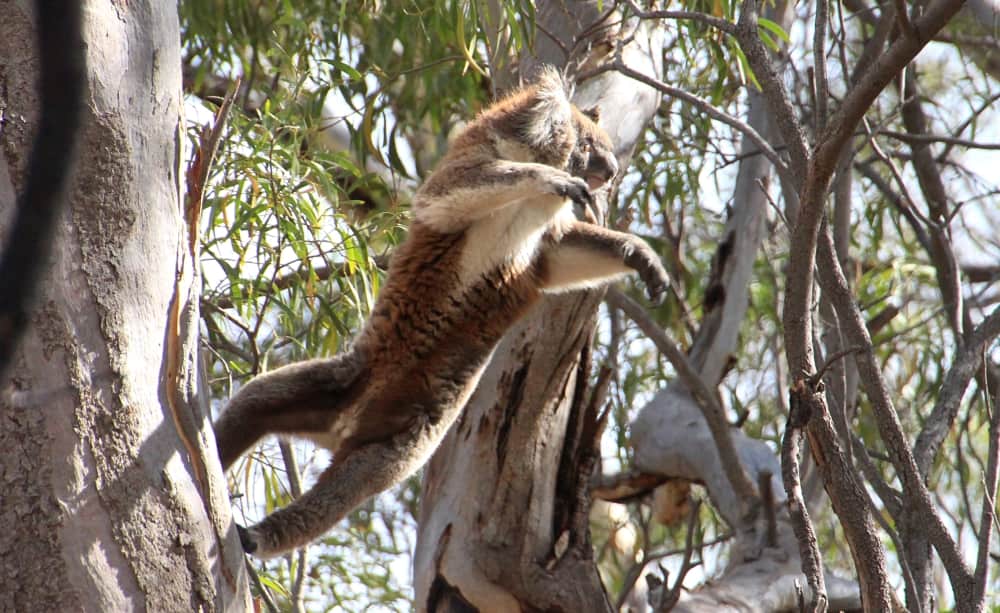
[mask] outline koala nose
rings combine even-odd
[[[617,174],[619,167],[614,155],[608,154],[606,155],[595,156],[590,159],[586,173],[588,185],[592,190],[600,188],[609,181]]]
[[[619,165],[615,156],[610,154],[607,157],[608,175],[606,180],[611,180],[615,176],[616,176],[619,170]]]

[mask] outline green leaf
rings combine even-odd
[[[747,59],[739,45],[733,45],[732,48],[737,57],[741,83],[746,83],[747,78],[759,91],[761,87],[749,64]]]
[[[789,44],[790,40],[789,36],[779,24],[771,20],[761,17],[758,20],[759,29],[766,30],[783,41],[784,43]],[[761,35],[765,34],[762,30]]]
[[[376,107],[376,96],[373,95],[366,100],[365,111],[362,122],[361,129],[361,133],[364,143],[369,154],[375,157],[376,161],[382,165],[388,166],[383,158],[381,153],[375,145],[373,140],[374,118]]]

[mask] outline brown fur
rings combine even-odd
[[[360,502],[406,477],[421,466],[459,414],[501,336],[546,292],[596,286],[633,269],[639,271],[654,298],[664,290],[667,276],[653,251],[636,237],[574,220],[567,198],[585,206],[592,203],[587,185],[605,184],[618,170],[609,138],[590,118],[569,104],[559,75],[549,70],[538,82],[488,108],[455,139],[445,157],[414,197],[414,217],[407,240],[394,253],[388,277],[370,317],[351,348],[336,357],[294,364],[255,378],[236,393],[214,427],[223,465],[227,467],[264,434],[279,433],[306,437],[334,451],[334,461],[310,492],[241,534],[247,550],[266,557],[306,543],[322,534]]]

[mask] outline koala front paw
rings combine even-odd
[[[665,270],[657,260],[656,265],[643,275],[643,280],[647,287],[647,293],[651,302],[656,305],[661,304],[664,300],[666,291],[669,285],[669,278]]]
[[[569,198],[575,203],[581,206],[586,210],[590,210],[594,209],[594,199],[590,192],[586,181],[580,178],[568,175],[555,179],[553,187],[555,194],[564,198]]]
[[[661,303],[669,286],[669,276],[655,251],[644,242],[636,238],[636,243],[628,262],[639,274],[647,289],[647,294],[651,302],[657,305]]]

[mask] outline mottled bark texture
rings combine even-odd
[[[587,386],[590,374],[588,355],[600,294],[582,293],[550,298],[504,337],[466,410],[428,466],[425,478],[414,572],[417,609],[437,611],[500,610],[597,611],[611,609],[592,558],[587,526],[589,469],[599,426]],[[611,134],[622,167],[627,166],[630,152],[659,103],[656,92],[617,73],[607,72],[578,84],[574,101],[583,108],[597,104],[606,109],[629,108],[630,113],[604,113],[600,124]],[[562,40],[562,46],[539,34],[534,57],[521,59],[518,69],[527,76],[539,62],[580,65],[611,56],[618,27],[596,29],[594,46],[577,45],[578,55],[567,58],[562,49],[572,49],[574,37],[601,17],[597,2],[555,2],[538,2],[538,20],[548,34]],[[643,25],[622,52],[625,63],[655,78],[661,77],[659,32]],[[497,83],[514,83],[510,74],[498,74]],[[632,32],[637,24],[625,25]]]
[[[175,5],[149,1],[113,3],[95,0],[83,3],[83,32],[88,70],[77,166],[54,234],[55,241],[22,343],[0,388],[0,523],[0,593],[5,594],[2,609],[19,611],[244,610],[248,603],[237,536],[229,533],[228,500],[197,391],[197,278],[181,196],[181,83],[178,15]],[[33,42],[36,22],[24,3],[0,2],[0,151],[0,232],[10,227],[16,193],[23,189],[28,155],[39,116],[39,97],[35,90],[38,65]]]

